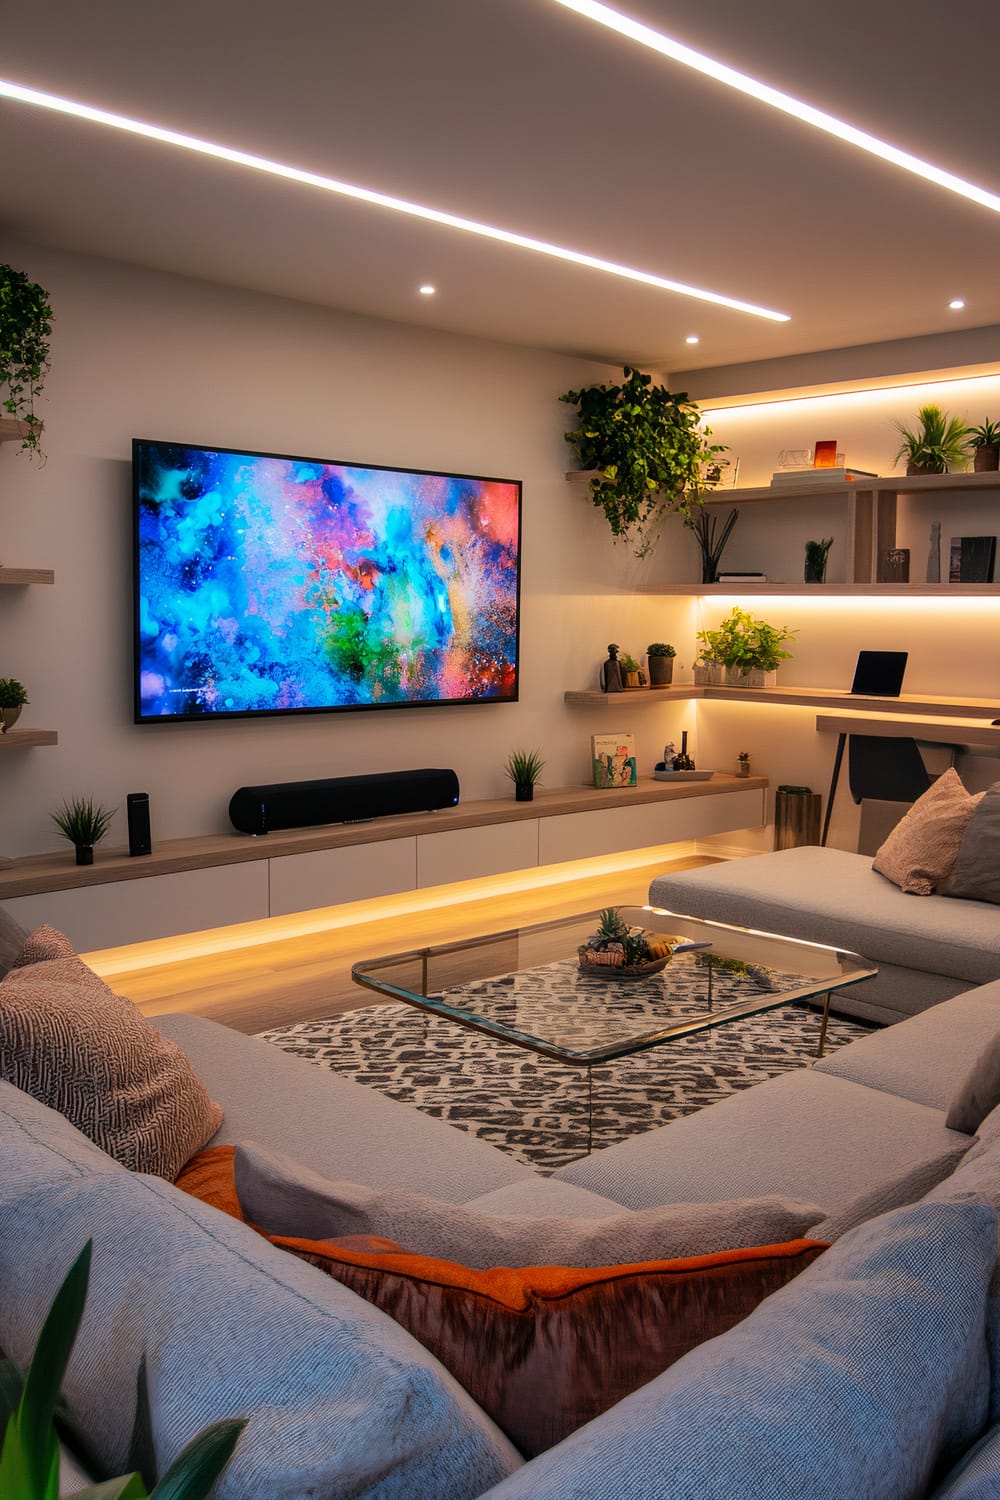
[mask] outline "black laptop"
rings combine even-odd
[[[872,697],[898,697],[901,691],[908,655],[906,651],[869,651],[863,650],[859,652],[850,692],[856,695]]]

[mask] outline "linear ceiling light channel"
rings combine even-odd
[[[790,315],[524,235],[441,211],[205,140],[26,87],[0,79],[0,97],[61,113],[262,172],[417,218],[670,292],[776,322],[788,322]]]
[[[1000,197],[957,176],[920,159],[825,112],[769,86],[620,13],[597,0],[555,0],[559,4],[640,44],[712,78],[909,172],[992,210],[1000,213]]]

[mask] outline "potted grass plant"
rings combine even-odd
[[[27,693],[22,683],[15,679],[0,679],[0,734],[5,733],[15,724],[20,715],[22,707],[29,702]]]
[[[973,454],[973,468],[975,472],[988,472],[1000,469],[1000,423],[987,419],[981,425],[968,428],[966,446]]]
[[[898,419],[893,422],[902,440],[893,460],[907,459],[906,475],[936,474],[963,469],[966,463],[966,443],[968,430],[962,420],[944,412],[937,405],[929,404],[917,409],[918,426],[911,429]]]
[[[505,773],[514,784],[516,801],[533,801],[534,787],[540,780],[545,763],[538,750],[527,751],[518,749],[509,755],[504,767]]]
[[[115,809],[109,810],[89,798],[78,797],[68,801],[51,816],[60,833],[75,845],[77,865],[92,865],[94,860],[94,845],[104,837],[110,826]]]

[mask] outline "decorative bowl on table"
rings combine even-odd
[[[673,945],[683,942],[681,938],[653,932],[638,926],[630,926],[622,920],[616,907],[602,911],[599,928],[577,950],[580,971],[606,977],[636,979],[656,974],[666,967],[673,955]]]

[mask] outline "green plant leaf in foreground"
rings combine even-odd
[[[216,1423],[202,1431],[184,1448],[157,1483],[151,1493],[150,1500],[206,1500],[235,1448],[238,1439],[246,1423],[246,1419],[228,1419]]]
[[[147,1500],[147,1491],[139,1475],[134,1474],[98,1483],[75,1493],[74,1500]]]

